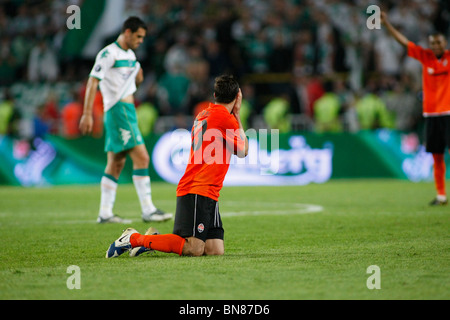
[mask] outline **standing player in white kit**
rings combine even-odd
[[[156,221],[164,221],[172,218],[172,214],[166,213],[155,207],[152,200],[150,178],[148,168],[150,160],[149,155],[138,127],[133,94],[143,79],[143,72],[133,50],[137,49],[143,41],[146,34],[146,24],[137,17],[130,17],[124,22],[121,33],[116,41],[105,47],[98,53],[95,63],[88,80],[83,112],[79,126],[82,134],[91,134],[93,126],[93,105],[98,85],[103,96],[104,112],[105,152],[107,152],[107,164],[101,182],[101,202],[97,223],[131,223],[131,220],[123,219],[113,213],[113,208],[115,200],[119,177],[124,167],[128,153],[133,163],[133,180],[139,199],[142,211],[142,218],[145,222]]]

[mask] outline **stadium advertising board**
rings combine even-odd
[[[326,143],[323,148],[311,148],[301,135],[293,135],[287,139],[289,149],[279,148],[279,135],[277,130],[259,130],[259,132],[247,130],[246,134],[249,138],[249,154],[245,159],[232,156],[228,173],[223,185],[305,185],[313,182],[320,183],[330,180],[332,173],[332,161],[333,147],[331,143]],[[163,135],[156,144],[152,152],[153,165],[158,175],[168,182],[176,184],[182,176],[189,159],[189,154],[191,146],[191,132],[181,129]]]
[[[230,161],[229,172],[224,182],[225,185],[303,185],[311,183],[323,183],[331,179],[374,178],[385,178],[408,179],[412,181],[433,181],[433,160],[431,154],[425,152],[416,134],[388,130],[364,131],[358,133],[320,134],[311,132],[280,134],[275,131],[266,130],[258,132],[247,131],[249,138],[249,155],[242,159],[233,156]],[[48,136],[31,140],[15,140],[6,136],[0,136],[0,184],[31,186],[98,183],[103,173],[106,157],[103,151],[103,139],[96,139],[89,137],[68,140],[57,136]],[[176,185],[184,172],[190,149],[190,132],[186,130],[177,130],[161,135],[150,135],[145,142],[151,156],[150,174],[153,181],[166,181]],[[122,183],[131,183],[132,164],[128,161],[119,180]],[[450,157],[446,154],[446,162],[450,164]],[[446,178],[450,177],[449,171]]]

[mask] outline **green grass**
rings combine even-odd
[[[180,257],[175,254],[158,253],[132,258],[127,255],[108,260],[104,257],[107,246],[121,234],[123,225],[99,225],[95,223],[100,197],[99,186],[68,186],[41,188],[0,187],[0,227],[2,242],[0,253],[0,299],[246,299],[450,299],[449,207],[430,207],[426,204],[435,196],[433,183],[415,183],[393,180],[344,180],[298,187],[224,187],[221,194],[220,205],[225,231],[225,255],[220,257]],[[135,188],[131,185],[119,185],[115,213],[136,221],[131,225],[142,232],[149,226],[140,221],[140,211]],[[167,211],[175,211],[175,186],[163,183],[152,183],[153,197],[156,204]],[[78,265],[81,271],[81,290],[69,290],[65,284],[69,276],[66,269],[71,265]],[[381,289],[368,290],[366,283],[369,276],[365,270],[372,265],[380,266]],[[300,204],[313,204],[324,207],[320,212],[306,213]],[[162,233],[171,233],[173,221],[154,224]]]

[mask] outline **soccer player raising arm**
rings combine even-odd
[[[385,12],[381,12],[381,21],[391,35],[401,44],[406,48],[408,56],[418,60],[422,65],[423,113],[425,120],[425,143],[427,152],[432,153],[434,161],[434,174],[435,186],[437,195],[430,203],[430,205],[445,205],[448,203],[445,185],[445,173],[446,169],[445,165],[444,156],[446,147],[450,149],[450,51],[446,49],[447,42],[443,34],[439,33],[434,33],[428,36],[429,49],[423,48],[410,41],[390,23]]]

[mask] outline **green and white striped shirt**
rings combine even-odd
[[[103,97],[104,109],[105,112],[118,102],[121,99],[134,93],[136,90],[135,78],[140,67],[140,63],[136,61],[136,57],[134,51],[130,49],[124,50],[116,41],[105,47],[97,54],[94,66],[89,75],[100,80],[99,86]]]

